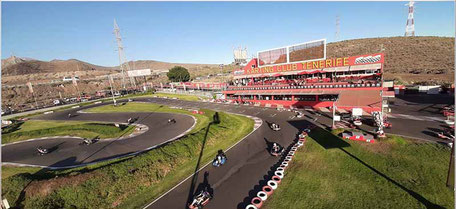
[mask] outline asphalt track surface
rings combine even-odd
[[[228,162],[221,167],[215,168],[210,165],[206,167],[165,195],[145,207],[149,209],[156,208],[185,208],[193,195],[197,193],[199,189],[205,186],[209,186],[213,192],[214,197],[207,206],[207,208],[245,208],[249,201],[259,190],[259,185],[263,185],[265,179],[269,179],[271,174],[270,171],[276,166],[280,159],[272,156],[267,152],[268,142],[277,142],[283,145],[287,146],[297,138],[297,134],[312,123],[324,128],[330,127],[332,122],[331,117],[327,115],[304,111],[305,116],[301,118],[296,118],[293,112],[284,111],[280,112],[274,109],[240,105],[209,103],[194,102],[166,99],[152,98],[147,101],[172,106],[177,106],[187,108],[197,107],[242,114],[259,117],[266,123],[236,146],[227,152]],[[418,121],[403,119],[391,119],[394,128],[386,130],[389,133],[393,133],[411,137],[434,141],[439,141],[439,139],[431,137],[424,132],[430,128],[441,129],[442,123],[423,121]],[[281,126],[282,130],[278,132],[273,131],[268,127],[267,122],[273,122],[277,123]],[[359,128],[372,133],[375,128],[366,124]]]
[[[312,123],[324,128],[330,126],[331,118],[327,115],[304,111],[305,116],[301,118],[294,117],[296,113],[285,111],[280,112],[275,109],[240,105],[196,102],[157,98],[142,98],[138,100],[171,106],[187,108],[205,108],[220,111],[249,115],[262,119],[265,123],[226,153],[228,160],[226,164],[218,168],[210,165],[204,168],[194,167],[199,171],[176,187],[147,205],[145,208],[186,208],[193,195],[203,187],[208,187],[213,193],[214,197],[205,208],[244,208],[259,189],[258,185],[263,185],[264,181],[270,178],[272,168],[278,167],[279,158],[271,156],[267,150],[272,142],[277,142],[282,145],[287,146],[297,139],[298,133]],[[414,138],[437,141],[424,132],[430,128],[441,128],[442,123],[401,119],[390,119],[393,125],[393,129],[387,129],[388,133],[399,134]],[[126,120],[130,114],[114,116],[110,114],[103,116],[108,121],[117,120],[113,117]],[[277,132],[271,130],[268,126],[268,122],[274,122],[279,124],[282,130]],[[374,127],[367,124],[359,127],[366,131],[373,131]],[[54,113],[64,115],[57,118],[64,120],[68,112]],[[44,119],[53,115],[41,116]]]
[[[123,156],[147,149],[165,142],[178,136],[189,129],[196,123],[192,117],[184,114],[159,113],[155,112],[135,113],[77,113],[77,111],[101,105],[107,105],[104,103],[74,109],[38,116],[33,119],[48,120],[96,121],[119,123],[126,123],[129,117],[138,119],[134,123],[146,125],[148,129],[145,133],[129,138],[105,140],[102,139],[95,143],[90,145],[81,145],[82,139],[77,137],[63,138],[56,138],[21,142],[2,146],[2,162],[61,168],[71,166],[75,166],[92,163]],[[45,155],[39,155],[36,150],[39,145],[49,149],[51,152]],[[176,124],[167,124],[170,117],[176,120]],[[69,113],[73,115],[71,118],[67,118]]]

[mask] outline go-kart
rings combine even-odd
[[[89,139],[85,138],[84,139],[80,144],[81,145],[90,145],[95,143],[99,141],[99,138],[97,137],[93,139]]]
[[[452,131],[450,129],[446,129],[448,130],[444,130],[443,132],[438,132],[437,135],[439,138],[453,140],[455,138],[452,134]]]
[[[355,120],[353,120],[353,124],[356,126],[361,126],[362,124],[361,120],[357,119]]]
[[[37,148],[37,151],[39,155],[44,155],[49,153],[49,150],[40,146],[40,147]]]
[[[384,128],[392,128],[392,124],[390,122],[386,121],[383,122]]]
[[[168,122],[168,124],[172,123],[176,123],[176,120],[174,119],[169,119]]]
[[[278,124],[272,123],[270,126],[270,128],[274,131],[280,131],[281,128],[280,127]]]
[[[300,134],[299,134],[298,138],[299,136],[299,140],[304,139],[308,136],[308,132],[306,132],[305,130]]]
[[[283,152],[284,150],[282,146],[277,144],[277,148],[272,147],[270,153],[271,155],[276,156],[280,156]]]
[[[192,201],[188,206],[189,209],[201,209],[206,205],[207,205],[212,198],[213,198],[211,194],[205,189],[200,192],[195,196],[194,197]]]
[[[218,158],[220,156],[218,156],[213,160],[212,165],[215,167],[219,167],[225,163],[227,159],[225,155],[221,155],[220,157],[220,161]]]
[[[299,112],[298,111],[296,116],[297,118],[301,118],[305,115],[303,113]]]

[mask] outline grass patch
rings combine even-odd
[[[3,195],[16,206],[28,208],[140,208],[194,172],[204,142],[204,148],[200,166],[211,161],[216,154],[218,149],[225,149],[238,141],[253,130],[254,121],[246,117],[219,112],[220,124],[210,123],[215,112],[208,110],[203,110],[205,115],[194,115],[197,119],[197,125],[192,131],[181,139],[137,156],[105,162],[85,167],[58,171],[42,170],[36,172],[29,170],[17,171],[25,168],[4,169],[11,174],[3,180]],[[117,107],[108,106],[90,109],[91,112],[105,112],[114,109],[119,112],[136,110],[137,111],[148,111],[183,113],[189,114],[188,111],[170,108],[160,105],[141,103],[129,103],[123,106]]]
[[[51,111],[57,112],[67,110],[77,106],[82,107],[94,104],[94,103],[99,101],[104,102],[108,102],[112,101],[112,97],[106,97],[102,99],[101,99],[83,102],[70,105],[66,106],[56,106],[55,109],[52,108],[48,110],[38,110],[32,113],[19,116],[12,116],[16,114],[20,114],[21,113],[16,113],[12,115],[8,115],[7,115],[2,118],[9,120],[18,120],[21,118],[27,118],[42,114],[47,111]],[[130,98],[139,97],[149,96],[153,94],[152,92],[147,92],[143,93],[140,93],[128,95],[124,96],[116,97],[116,100],[121,100]]]
[[[164,93],[156,93],[151,96],[163,97],[172,98],[177,98],[181,100],[192,101],[198,101],[201,99],[199,98],[208,99],[210,98],[204,96],[188,95],[182,94]],[[150,95],[146,95],[144,96],[150,97]]]
[[[112,124],[97,123],[93,122],[69,121],[52,121],[30,120],[23,122],[19,122],[2,133],[2,144],[26,140],[29,139],[50,136],[63,136],[67,135],[88,138],[100,137],[101,139],[106,138],[114,138],[131,134],[134,130],[134,126],[125,126],[120,128],[115,126]]]
[[[266,202],[264,208],[294,208],[298,205],[308,208],[427,208],[433,208],[437,205],[451,209],[454,205],[453,191],[445,186],[451,150],[447,147],[432,143],[419,143],[396,136],[392,136],[373,144],[362,142],[346,141],[350,146],[328,149],[323,148],[319,142],[319,137],[326,136],[328,132],[318,129],[311,136],[315,139],[309,139],[306,143],[297,153],[287,170],[280,186]]]

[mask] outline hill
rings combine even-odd
[[[131,69],[141,69],[162,70],[166,70],[178,65],[186,68],[190,70],[197,70],[205,68],[217,67],[219,65],[215,64],[200,64],[180,63],[175,63],[163,62],[151,60],[138,60],[136,61],[132,61],[128,62],[129,65]]]
[[[12,76],[29,74],[42,73],[54,73],[58,72],[79,71],[84,71],[107,70],[113,70],[113,68],[99,66],[84,62],[76,59],[62,60],[53,60],[49,62],[37,60],[20,58],[13,56],[9,58],[2,60],[2,76]]]
[[[336,42],[327,44],[327,57],[329,58],[377,53],[383,51],[385,54],[385,63],[384,65],[385,79],[395,79],[400,82],[411,84],[412,83],[432,84],[453,83],[454,77],[454,38],[448,37],[398,37],[376,38],[359,39]]]
[[[327,48],[327,58],[361,55],[382,52],[382,48],[385,55],[385,79],[394,79],[400,82],[408,84],[414,83],[433,84],[452,83],[454,76],[454,38],[448,37],[396,37],[374,38],[359,39],[328,43]],[[74,59],[66,60],[54,60],[49,62],[22,58],[12,56],[10,58],[2,60],[2,83],[10,84],[23,83],[23,80],[38,80],[43,81],[55,79],[60,79],[64,76],[79,75],[82,79],[89,78],[100,75],[104,75],[113,70],[118,72],[119,67],[106,67],[95,65]],[[130,69],[143,69],[148,68],[154,70],[162,70],[169,69],[177,65],[182,66],[188,69],[193,78],[210,74],[216,74],[220,72],[220,67],[216,64],[201,64],[173,63],[150,60],[129,61]],[[224,72],[235,67],[229,65],[224,68]]]

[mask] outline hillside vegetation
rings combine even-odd
[[[454,79],[454,38],[450,37],[390,37],[386,38],[377,38],[359,39],[330,43],[327,46],[327,57],[329,58],[369,54],[381,52],[385,53],[385,63],[384,67],[385,75],[385,79],[397,79],[409,84],[415,83],[432,84],[451,83]]]

